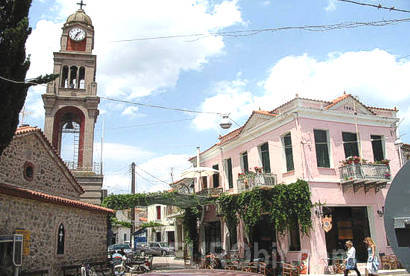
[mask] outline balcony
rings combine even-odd
[[[211,197],[215,197],[219,196],[223,191],[223,189],[222,187],[219,187],[215,188],[207,188],[200,190],[202,191],[197,192],[197,195]]]
[[[83,167],[85,166],[80,167],[77,162],[69,161],[64,161],[65,165],[67,166],[69,170],[77,172],[90,172],[94,174],[102,174],[101,167],[101,163],[95,162],[94,162],[92,167]]]
[[[342,187],[344,192],[351,188],[356,192],[362,187],[363,187],[366,194],[371,188],[374,188],[376,193],[386,186],[387,182],[391,181],[390,167],[386,164],[359,164],[348,164],[343,166],[339,168],[340,176]]]
[[[277,178],[276,174],[266,173],[258,173],[256,174],[247,174],[244,176],[240,177],[237,181],[238,192],[242,192],[245,191],[250,190],[256,187],[272,187],[277,184]]]

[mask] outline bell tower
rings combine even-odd
[[[97,85],[95,81],[96,71],[96,56],[91,53],[94,47],[94,29],[91,19],[83,9],[83,1],[81,0],[79,9],[68,17],[62,28],[62,34],[60,40],[60,50],[54,53],[54,74],[59,74],[59,78],[48,84],[46,93],[42,95],[45,111],[45,121],[44,132],[46,136],[62,157],[62,148],[67,147],[64,143],[69,142],[69,146],[73,151],[71,160],[64,160],[86,192],[82,197],[87,202],[101,204],[102,172],[93,160],[94,128],[99,112],[98,107],[100,100],[97,94]],[[74,140],[66,141],[61,138],[68,133],[74,136]]]

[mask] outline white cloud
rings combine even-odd
[[[154,153],[145,150],[138,147],[133,146],[124,144],[114,143],[108,143],[103,143],[103,157],[104,163],[106,162],[119,161],[123,163],[125,162],[131,163],[131,161],[136,161],[136,162],[145,160],[154,156]],[[100,158],[101,148],[101,143],[94,143],[94,156]]]
[[[345,91],[359,97],[360,100],[366,104],[382,107],[390,107],[397,106],[401,109],[408,110],[410,99],[410,61],[405,59],[397,60],[395,56],[383,50],[376,49],[371,51],[365,51],[338,53],[332,53],[324,60],[318,60],[307,55],[284,57],[272,66],[266,79],[259,83],[265,90],[263,95],[254,95],[244,88],[244,80],[225,82],[225,89],[221,89],[217,86],[217,94],[204,100],[201,106],[202,111],[225,111],[223,108],[232,113],[232,118],[245,118],[250,115],[252,109],[256,110],[260,107],[265,110],[270,110],[291,99],[298,93],[302,97],[326,100],[331,100],[339,96]],[[209,129],[215,127],[215,121],[207,122],[204,115],[198,115],[194,122],[198,129]]]
[[[263,6],[267,6],[271,4],[271,2],[266,0],[267,1],[263,1],[262,4]]]
[[[235,24],[242,24],[241,13],[238,6],[237,0],[225,0],[218,4],[213,4],[207,0],[180,0],[176,1],[160,0],[124,0],[119,4],[114,5],[111,1],[103,0],[88,0],[85,9],[92,19],[96,34],[95,48],[94,52],[98,57],[98,68],[97,81],[99,85],[99,94],[120,97],[136,98],[149,95],[154,91],[175,86],[181,72],[185,70],[198,70],[213,57],[223,53],[224,43],[221,37],[208,36],[196,41],[188,42],[189,38],[173,39],[166,39],[117,43],[112,41],[141,37],[150,37],[185,34],[215,32]],[[56,0],[56,5],[52,7],[51,12],[59,11],[59,16],[53,22],[44,20],[39,21],[27,43],[28,52],[32,52],[32,65],[29,72],[29,76],[35,76],[42,73],[51,73],[53,61],[52,52],[59,49],[59,41],[61,34],[61,28],[67,16],[77,9],[72,0]]]
[[[329,12],[329,11],[333,11],[336,10],[336,0],[328,0],[328,4],[325,8],[325,10]]]
[[[209,112],[230,113],[230,117],[234,120],[238,119],[250,113],[255,106],[251,92],[246,90],[246,81],[239,78],[238,79],[230,82],[226,81],[219,82],[210,90],[219,92],[215,95],[208,98],[201,104],[201,110]],[[196,128],[200,130],[211,129],[218,129],[219,127],[220,116],[209,114],[200,114],[194,119],[193,123]]]
[[[145,162],[137,164],[136,171],[136,192],[152,192],[165,190],[169,190],[171,188],[168,184],[172,182],[171,177],[171,168],[173,169],[174,181],[178,180],[181,172],[190,166],[190,162],[188,160],[189,156],[180,154],[181,155],[166,155],[150,159]],[[105,173],[104,185],[110,192],[117,193],[130,193],[130,183],[131,176],[127,173],[108,172]]]
[[[132,117],[136,116],[139,109],[138,107],[134,106],[130,106],[126,108],[125,108],[123,112],[122,111],[121,115],[129,116],[133,116]]]

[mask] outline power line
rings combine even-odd
[[[398,9],[393,6],[391,7],[386,7],[381,5],[380,3],[376,5],[376,4],[365,3],[356,1],[348,0],[336,0],[338,1],[350,3],[358,5],[374,7],[380,9],[384,9],[392,11],[397,11],[401,12],[410,13],[410,11],[408,10]]]
[[[203,114],[208,114],[223,115],[223,113],[217,112],[210,112],[194,110],[180,108],[168,107],[158,105],[154,105],[141,103],[128,101],[126,100],[122,100],[105,97],[100,97],[100,98],[111,101],[125,103],[130,104],[147,107],[163,109],[177,111],[192,113]]]
[[[47,86],[47,84],[41,84],[33,82],[29,81],[31,80],[18,81],[6,78],[7,77],[0,76],[0,79],[16,84],[27,84],[40,85]]]
[[[149,173],[141,168],[137,166],[135,167],[139,169],[150,176],[155,179],[166,184],[170,184],[168,182],[164,181],[153,175]]]
[[[172,35],[164,36],[144,37],[111,41],[116,43],[119,42],[131,42],[135,41],[156,40],[162,39],[183,38],[193,38],[200,39],[205,37],[214,36],[233,37],[237,37],[250,36],[265,32],[273,32],[291,30],[320,31],[320,32],[341,29],[346,29],[362,27],[367,26],[380,27],[389,25],[402,23],[409,22],[410,18],[402,18],[400,19],[382,20],[378,21],[362,22],[345,22],[333,24],[325,25],[314,25],[292,26],[286,26],[274,28],[268,28],[245,30],[230,31],[220,32],[198,33],[188,34]],[[386,9],[405,12],[410,12],[410,11],[396,9],[388,8]],[[351,2],[355,2],[348,0],[338,0],[340,1]],[[386,8],[385,6],[380,8]]]
[[[110,128],[106,128],[106,130],[126,129],[131,128],[145,126],[158,125],[172,123],[186,121],[194,120],[196,118],[187,118],[185,119],[174,120],[168,121],[162,121],[150,123],[140,124],[135,125],[125,126]]]

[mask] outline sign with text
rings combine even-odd
[[[23,254],[24,256],[28,256],[30,252],[30,232],[29,230],[21,229],[16,229],[16,234],[20,234],[23,235]]]

